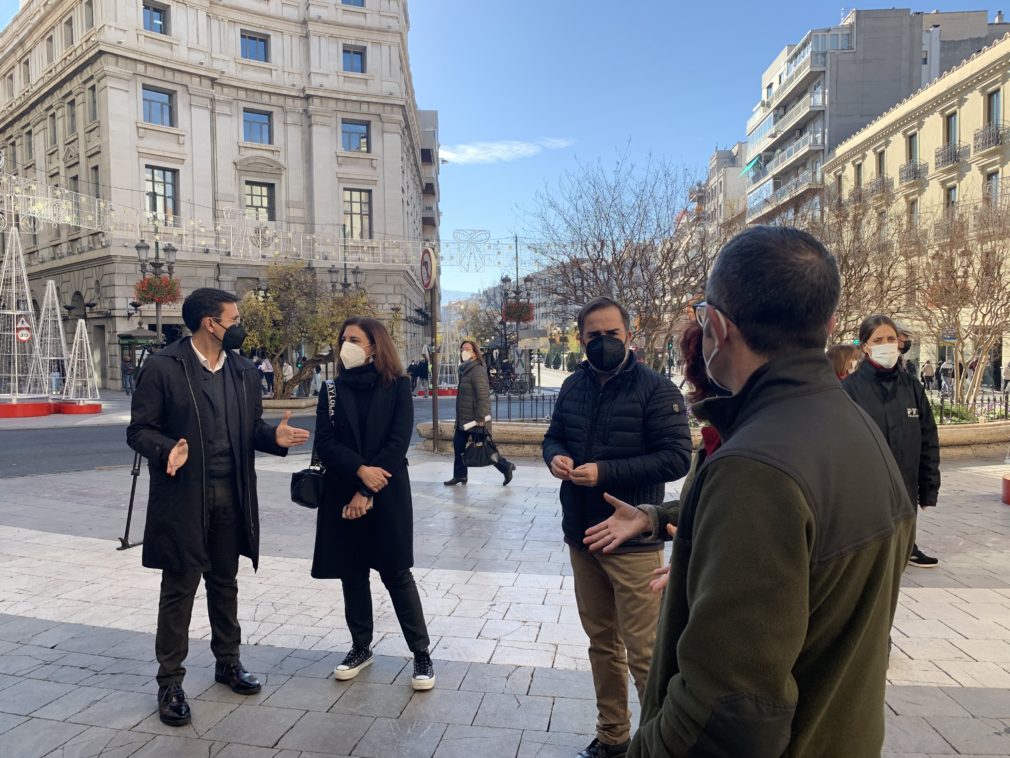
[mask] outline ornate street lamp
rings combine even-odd
[[[163,248],[164,260],[161,256],[162,248],[156,229],[155,235],[154,258],[150,259],[150,246],[143,238],[134,246],[137,252],[141,274],[146,278],[149,267],[154,277],[161,278],[163,269],[167,269],[168,278],[172,278],[174,271],[177,249],[172,243],[166,243]],[[156,330],[159,345],[163,339],[162,327],[161,302],[155,302],[156,314]]]

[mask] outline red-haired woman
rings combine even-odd
[[[326,470],[323,502],[318,511],[312,577],[342,580],[346,619],[353,646],[334,673],[336,680],[350,680],[372,661],[373,618],[369,576],[370,569],[377,570],[388,592],[408,646],[414,657],[413,689],[430,690],[435,682],[425,618],[413,574],[413,525],[411,492],[406,457],[413,428],[413,406],[409,382],[392,341],[384,326],[374,318],[350,318],[341,326],[337,379],[320,394],[316,424],[316,450]]]

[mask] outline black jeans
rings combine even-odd
[[[241,631],[237,616],[237,574],[240,551],[244,541],[243,520],[238,506],[234,484],[227,482],[209,485],[206,496],[210,523],[208,541],[211,570],[202,573],[206,588],[209,620],[211,627],[211,649],[218,663],[230,664],[238,662]],[[188,637],[194,599],[202,574],[198,571],[182,573],[163,571],[155,647],[159,668],[157,679],[159,686],[182,682],[186,672],[183,663],[188,654]]]
[[[415,581],[409,568],[394,572],[380,572],[380,577],[388,592],[403,634],[411,652],[426,651],[430,645],[423,611]],[[345,616],[354,646],[364,648],[370,647],[373,639],[373,617],[368,567],[342,579],[345,610]]]
[[[466,479],[468,476],[468,468],[463,460],[463,452],[470,437],[470,432],[456,428],[454,434],[453,440],[454,456],[453,477],[459,479]],[[495,468],[504,474],[512,464],[505,458],[499,454],[494,463]]]

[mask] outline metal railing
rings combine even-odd
[[[819,147],[823,146],[823,132],[810,132],[789,145],[765,165],[765,172],[771,172],[787,163],[804,150],[810,147]]]
[[[1006,144],[1010,138],[1010,131],[1004,123],[1000,122],[996,122],[980,128],[974,132],[973,146],[976,153]]]
[[[954,403],[946,392],[933,392],[929,399],[933,414],[938,424],[984,423],[991,421],[1005,421],[1010,420],[1010,395],[995,390],[991,391],[985,391],[971,403]]]
[[[899,167],[899,183],[902,184],[926,179],[928,175],[928,164],[918,161],[911,161]]]
[[[801,78],[813,68],[824,68],[826,65],[827,56],[826,52],[821,51],[819,52],[811,52],[806,59],[790,72],[782,81],[768,100],[769,105],[773,105],[780,100],[782,96],[786,94],[793,83]]]
[[[957,164],[967,161],[970,154],[970,150],[969,146],[962,143],[958,143],[950,142],[936,149],[934,163],[936,168],[938,169]]]
[[[893,188],[893,178],[886,176],[879,176],[864,186],[864,193],[866,197],[871,197],[883,193],[889,193]]]
[[[538,394],[508,395],[493,395],[492,400],[492,414],[493,420],[500,421],[523,421],[549,424],[550,419],[553,414],[557,398],[557,394],[536,393]]]

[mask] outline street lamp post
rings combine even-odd
[[[165,243],[164,248],[164,261],[161,257],[161,248],[157,224],[155,224],[154,238],[155,242],[153,259],[150,258],[150,245],[142,238],[135,246],[138,256],[141,274],[146,277],[149,266],[153,275],[159,278],[162,276],[162,269],[167,267],[167,273],[170,279],[174,272],[177,249],[172,243]],[[161,303],[156,301],[156,331],[158,338],[158,345],[163,343]]]

